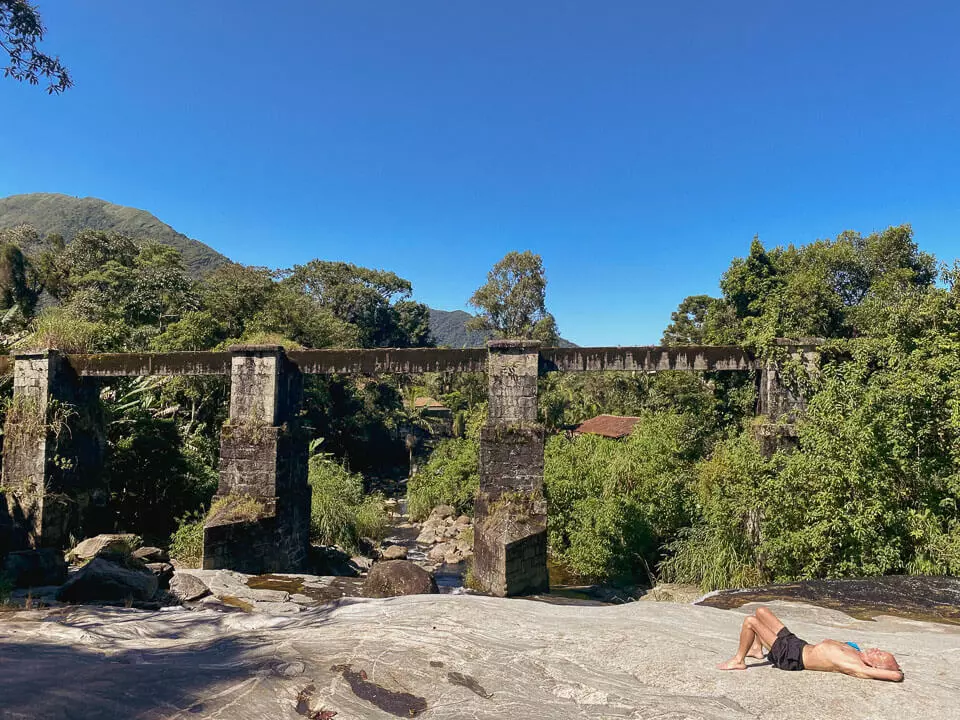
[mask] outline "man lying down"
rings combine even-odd
[[[728,661],[717,666],[722,670],[746,670],[745,657],[763,658],[763,647],[769,648],[768,660],[777,668],[783,670],[812,670],[842,673],[860,678],[901,682],[904,676],[894,656],[890,653],[875,648],[862,650],[854,643],[843,643],[829,639],[816,644],[810,644],[800,639],[786,628],[783,624],[768,608],[759,607],[754,614],[745,618],[741,630],[739,647],[736,654]]]

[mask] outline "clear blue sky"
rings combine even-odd
[[[0,195],[41,191],[93,196],[149,210],[179,230],[244,263],[284,266],[318,257],[390,269],[413,281],[416,298],[437,308],[460,309],[494,262],[511,249],[530,249],[543,255],[548,274],[548,304],[565,336],[582,345],[655,343],[678,302],[688,294],[716,293],[718,278],[733,256],[744,254],[755,232],[767,245],[806,242],[851,228],[865,232],[912,221],[920,246],[946,260],[960,254],[960,2],[730,2],[371,0],[227,1],[38,0],[49,31],[45,49],[62,55],[77,85],[62,97],[0,79],[4,132]]]

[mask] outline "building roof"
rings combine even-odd
[[[599,415],[582,423],[573,430],[575,434],[593,434],[615,439],[619,439],[630,435],[640,418],[628,416]]]

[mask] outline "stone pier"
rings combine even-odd
[[[544,428],[537,423],[537,383],[539,371],[539,342],[498,340],[488,343],[489,355],[487,365],[489,391],[487,424],[481,429],[480,448],[480,486],[475,505],[474,577],[481,589],[498,596],[511,596],[548,591],[546,507],[543,488],[544,448]]]
[[[302,397],[302,375],[280,346],[232,346],[230,412],[221,434],[220,481],[212,512],[204,529],[203,568],[208,569],[231,569],[254,574],[303,570],[309,548],[310,490],[307,480],[307,442],[300,436],[298,419]]]
[[[62,546],[79,527],[90,500],[90,491],[101,464],[104,444],[98,401],[98,389],[94,381],[78,377],[64,356],[54,350],[44,350],[14,354],[13,395],[4,426],[2,478],[0,484],[5,490],[0,499],[7,507],[0,514],[0,544],[12,548]]]

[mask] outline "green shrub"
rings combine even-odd
[[[32,349],[56,349],[68,353],[90,353],[99,347],[103,330],[99,324],[87,321],[68,310],[58,307],[50,307],[39,312],[31,324],[31,333],[17,345]]]
[[[184,568],[200,568],[202,564],[203,548],[203,530],[206,517],[206,513],[194,512],[185,515],[179,519],[178,527],[171,536],[169,552],[170,556],[178,561]]]
[[[387,516],[384,507],[384,497],[379,493],[364,495],[362,477],[349,471],[326,455],[315,455],[310,459],[309,480],[312,490],[311,523],[311,536],[314,541],[323,545],[337,545],[351,552],[358,551],[361,536],[380,540],[387,530]]]
[[[691,491],[689,479],[703,440],[690,430],[697,420],[689,415],[665,412],[643,414],[632,435],[623,442],[592,435],[550,437],[545,450],[545,487],[549,510],[548,535],[551,554],[571,571],[589,577],[644,576],[656,561],[661,544],[673,539],[681,528],[689,524],[691,511]]]
[[[717,445],[711,457],[698,463],[694,472],[695,508],[699,511],[691,527],[684,528],[676,539],[665,546],[668,556],[660,565],[660,577],[665,581],[699,585],[704,591],[719,589],[757,586],[769,579],[760,560],[759,543],[763,519],[775,503],[766,502],[765,490],[773,471],[773,463],[764,459],[757,444],[748,433]]]
[[[458,512],[472,515],[474,499],[479,488],[479,443],[471,438],[444,440],[436,447],[429,460],[414,477],[409,480],[407,488],[408,512],[413,520],[424,520],[436,506],[445,504],[453,506]]]

